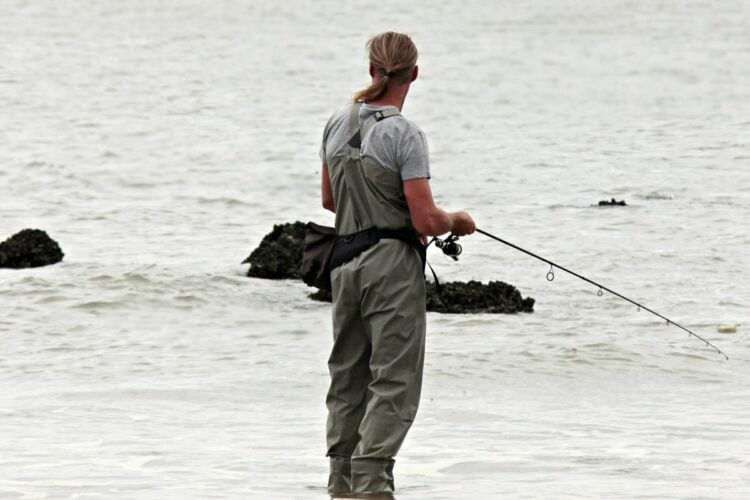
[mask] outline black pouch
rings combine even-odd
[[[372,228],[348,235],[337,236],[336,240],[330,261],[330,269],[333,269],[348,262],[366,250],[377,244],[381,240],[381,235],[376,228]]]
[[[426,247],[422,245],[413,229],[385,229],[371,228],[347,235],[337,236],[334,228],[323,226],[309,222],[305,240],[302,263],[300,270],[302,280],[307,284],[323,290],[331,291],[330,271],[350,261],[366,250],[374,246],[382,239],[398,239],[414,246],[418,251],[424,268],[426,260]]]
[[[307,285],[330,291],[331,290],[330,273],[330,261],[334,244],[336,240],[336,233],[334,228],[320,225],[310,222],[307,224],[307,232],[305,238],[305,243],[300,271],[301,278]]]

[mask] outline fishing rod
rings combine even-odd
[[[556,268],[595,286],[599,288],[597,295],[602,296],[605,291],[638,307],[639,312],[642,309],[666,321],[667,326],[672,325],[688,333],[688,335],[696,338],[723,356],[728,360],[728,356],[717,347],[699,335],[682,325],[640,303],[633,300],[597,282],[568,269],[565,267],[499,237],[477,228],[476,232],[480,233],[492,239],[511,247],[546,263],[550,265],[550,269],[546,276],[547,280],[551,282],[555,277],[554,269]],[[462,251],[461,245],[456,243],[457,237],[452,234],[443,240],[434,238],[437,247],[441,249],[445,254],[456,260]]]

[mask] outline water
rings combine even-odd
[[[324,122],[367,78],[362,44],[369,35],[390,27],[410,31],[420,48],[421,76],[410,92],[404,113],[423,127],[430,141],[435,198],[448,209],[468,208],[483,228],[625,293],[703,335],[730,355],[729,362],[677,329],[559,271],[553,283],[546,282],[547,265],[478,235],[466,239],[459,264],[429,254],[442,280],[504,279],[538,300],[534,315],[429,315],[425,384],[420,414],[397,460],[398,499],[528,498],[743,499],[750,495],[750,353],[748,342],[750,167],[750,6],[742,0],[722,2],[421,2],[301,2],[26,2],[6,0],[0,4],[0,239],[28,226],[46,229],[67,253],[63,263],[43,269],[0,271],[0,498],[325,498],[324,429],[330,306],[309,301],[304,284],[247,279],[240,263],[275,223],[297,220],[332,221],[319,205],[317,147]],[[628,201],[629,208],[596,209],[591,204],[614,197]],[[717,333],[719,325],[738,325],[736,334]]]

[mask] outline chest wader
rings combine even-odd
[[[394,489],[393,469],[394,459],[416,415],[421,390],[425,340],[425,288],[422,257],[416,248],[401,239],[383,236],[373,245],[331,271],[334,343],[328,363],[331,381],[326,400],[328,410],[327,441],[331,469],[328,488],[329,494],[358,493],[392,493]],[[361,104],[354,104],[350,113],[350,143],[333,157],[328,165],[336,210],[336,230],[339,235],[358,234],[371,228],[386,230],[413,229],[400,175],[360,157],[360,141],[377,121],[398,114],[395,110],[380,111],[366,121],[360,131],[358,115]]]

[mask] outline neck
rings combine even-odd
[[[381,106],[394,106],[400,111],[402,110],[409,87],[408,85],[393,85],[382,96],[375,100],[367,101],[367,104]]]

